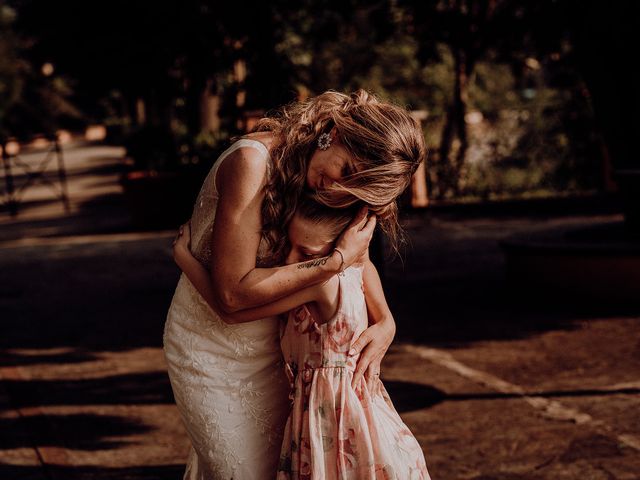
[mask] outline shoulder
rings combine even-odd
[[[222,193],[227,189],[237,186],[245,186],[251,188],[261,187],[266,179],[268,158],[261,151],[254,147],[245,145],[237,148],[225,157],[218,169],[216,176],[216,186],[218,191]]]
[[[263,131],[259,132],[255,132],[244,135],[243,138],[245,138],[257,141],[261,143],[269,150],[270,150],[275,138],[273,133],[269,131]]]

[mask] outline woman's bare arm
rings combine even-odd
[[[216,303],[224,313],[231,313],[271,302],[311,285],[328,279],[339,271],[342,261],[340,254],[334,251],[331,255],[319,259],[274,268],[256,268],[255,261],[261,236],[263,189],[266,179],[266,163],[264,158],[253,148],[240,148],[228,156],[219,168],[216,177],[219,195],[212,239],[212,262],[210,267],[213,294]],[[367,212],[365,208],[341,237],[338,245],[343,253],[345,266],[351,265],[368,246],[375,224],[375,216],[367,217]]]
[[[333,276],[328,281],[312,285],[297,291],[292,294],[269,303],[256,307],[234,312],[223,317],[227,323],[239,323],[252,321],[263,318],[284,313],[303,304],[316,301],[324,301],[330,296],[329,292],[335,293],[338,289],[338,281],[337,276]]]
[[[221,312],[214,296],[209,273],[206,269],[189,251],[187,246],[189,233],[188,226],[183,226],[185,229],[184,236],[177,240],[174,249],[174,260],[213,310],[217,312],[225,322],[231,324],[248,322],[267,317],[280,314],[306,303],[318,300],[322,296],[323,292],[321,284],[315,284],[297,291],[287,296],[266,304],[230,313]]]

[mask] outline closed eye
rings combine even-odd
[[[345,177],[353,175],[357,173],[358,173],[358,169],[354,163],[352,162],[354,161],[347,161],[342,168],[341,173],[343,177]]]
[[[347,164],[342,169],[341,175],[342,177],[346,177],[353,174],[353,171],[351,167]]]

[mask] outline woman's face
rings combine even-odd
[[[314,190],[323,190],[327,188],[334,182],[339,182],[343,177],[357,172],[357,164],[355,159],[341,144],[332,130],[333,139],[331,144],[328,149],[324,150],[317,148],[311,158],[308,167],[306,179],[307,187]]]
[[[286,258],[285,263],[290,264],[321,258],[328,255],[332,250],[335,238],[330,225],[324,222],[314,222],[294,214],[288,229],[288,235],[289,243],[291,248]]]

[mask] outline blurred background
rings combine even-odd
[[[429,154],[401,201],[402,223],[410,240],[400,259],[388,255],[384,238],[375,238],[374,255],[399,331],[383,366],[383,378],[402,417],[421,442],[433,479],[636,479],[640,468],[640,159],[634,149],[640,128],[638,74],[633,55],[640,23],[636,1],[415,0],[266,2],[186,0],[108,2],[0,0],[0,478],[57,478],[181,479],[189,445],[171,394],[161,349],[164,320],[180,272],[172,262],[171,243],[178,225],[187,220],[204,177],[233,135],[250,130],[257,119],[283,104],[331,89],[349,92],[361,87],[409,109],[422,126]]]

